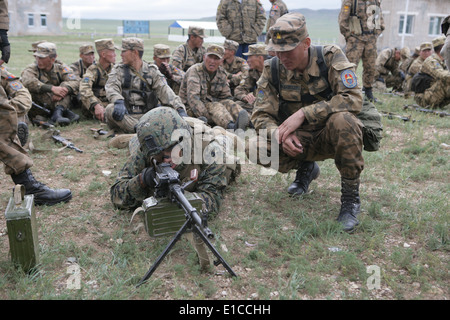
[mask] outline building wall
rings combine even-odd
[[[62,34],[62,17],[61,0],[8,0],[9,6],[8,8],[10,17],[10,35],[53,35]]]
[[[446,16],[450,14],[450,0],[409,0],[407,14],[409,16],[407,24],[407,31],[404,35],[401,29],[401,21],[406,11],[407,0],[382,0],[381,7],[383,14],[386,28],[378,40],[378,51],[388,47],[396,47],[400,48],[407,46],[412,51],[423,42],[430,41],[438,36],[442,35],[440,29],[440,23]]]

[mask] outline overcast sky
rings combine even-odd
[[[151,20],[181,19],[188,20],[197,19],[205,17],[215,16],[219,0],[152,0],[148,1],[142,0],[62,0],[62,13],[64,17],[87,19],[93,19],[97,18],[106,19]],[[290,9],[309,8],[314,10],[323,9],[335,9],[340,8],[341,0],[314,0],[310,1],[288,0],[284,0],[289,10]],[[270,9],[271,5],[269,0],[260,0],[266,10]]]

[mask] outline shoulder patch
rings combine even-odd
[[[17,91],[23,88],[23,86],[21,82],[19,81],[12,81],[8,83],[13,90]]]
[[[352,88],[356,87],[357,83],[357,78],[355,73],[351,70],[348,70],[348,69],[341,72],[341,79],[344,86],[348,88]]]

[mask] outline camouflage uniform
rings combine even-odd
[[[409,67],[405,70],[401,70],[404,71],[406,75],[403,87],[404,92],[410,92],[411,90],[411,82],[414,75],[420,71],[421,67],[422,66],[425,59],[424,59],[420,56],[415,59],[412,62]],[[420,51],[429,49],[432,50],[432,45],[430,42],[426,42],[421,44],[419,51],[420,49]]]
[[[118,208],[132,210],[141,205],[143,200],[148,197],[153,196],[155,190],[142,184],[141,172],[145,169],[153,166],[151,157],[146,157],[142,150],[138,139],[135,138],[130,141],[130,156],[125,164],[118,174],[116,182],[112,185],[110,190],[112,203]],[[177,164],[174,169],[180,173],[180,179],[185,182],[190,180],[190,173],[192,169],[198,169],[198,181],[190,185],[185,191],[195,192],[203,199],[207,210],[211,213],[218,212],[222,201],[222,191],[227,185],[227,165],[223,164],[219,164],[215,161],[207,162],[202,160],[200,164],[184,163]],[[210,140],[202,144],[202,155],[207,147],[209,151],[221,147],[216,140]],[[139,125],[143,124],[148,121],[171,121],[170,117],[158,117],[158,119],[152,119],[150,113],[156,109],[150,112],[140,120]],[[171,138],[172,132],[167,132],[161,129],[161,132],[167,134],[167,140]],[[194,135],[191,130],[191,146],[194,146],[195,140]],[[166,110],[167,112],[169,108],[157,108]],[[194,152],[195,146],[190,149]],[[193,153],[191,159],[195,159]]]
[[[234,56],[233,61],[229,64],[224,58],[223,67],[227,73],[231,92],[232,95],[234,95],[234,89],[238,86],[248,73],[249,67],[245,59],[240,57]],[[225,40],[224,47],[226,49],[232,50],[232,51],[236,52],[239,44],[237,42],[230,40]]]
[[[191,66],[197,63],[201,63],[205,54],[206,50],[203,46],[199,48],[191,48],[188,43],[189,39],[186,43],[179,45],[174,51],[172,55],[172,62],[173,66],[186,72]],[[188,36],[192,35],[200,37],[205,38],[204,29],[199,27],[191,26],[188,31]]]
[[[265,11],[259,0],[244,0],[240,1],[236,0],[221,0],[218,6],[216,14],[216,20],[217,26],[220,32],[226,39],[235,41],[239,43],[239,47],[235,55],[242,57],[242,53],[247,53],[248,45],[256,43],[258,37],[263,31],[266,21]]]
[[[30,109],[32,102],[31,95],[28,90],[24,87],[19,78],[7,71],[4,66],[0,66],[1,74],[1,85],[4,89],[9,99],[10,104],[16,109],[17,115],[20,121],[25,121],[25,117]]]
[[[421,73],[430,75],[433,79],[429,88],[423,93],[416,93],[414,97],[415,100],[421,107],[441,108],[450,104],[450,71],[446,69],[444,62],[437,54],[433,54],[425,60],[420,70]]]
[[[395,51],[398,49],[393,49],[387,48],[382,51],[378,56],[376,60],[375,66],[376,70],[375,78],[378,82],[382,82],[377,79],[383,79],[384,85],[381,86],[382,90],[385,88],[392,88],[395,90],[402,90],[402,84],[404,79],[404,75],[399,68],[400,61],[395,60]]]
[[[135,126],[143,114],[161,104],[165,106],[169,106],[177,110],[179,109],[186,110],[181,100],[172,90],[168,85],[164,77],[159,71],[157,66],[143,61],[142,68],[138,71],[132,67],[122,63],[117,65],[112,68],[105,86],[106,94],[107,98],[110,103],[106,108],[105,115],[106,121],[110,129],[126,133],[134,133]],[[124,100],[127,112],[122,120],[117,121],[113,118],[114,104],[118,100]],[[137,48],[143,51],[143,41],[135,38],[123,39],[123,49],[130,48]]]
[[[287,7],[285,3],[281,0],[269,0],[272,4],[269,14],[269,19],[267,20],[266,31],[267,32],[270,28],[277,20],[279,18],[285,14],[289,12]],[[265,43],[268,44],[270,39],[269,33],[267,33]]]
[[[380,5],[381,0],[357,0],[356,6],[356,10],[353,8],[354,0],[343,0],[341,10],[338,18],[341,33],[344,37],[346,41],[346,55],[349,61],[358,67],[359,62],[362,58],[363,74],[363,88],[371,88],[375,78],[375,62],[377,58],[377,38],[383,31],[385,27]],[[361,28],[361,34],[351,28],[351,19],[352,10],[354,10]]]
[[[92,64],[86,71],[80,82],[80,94],[84,112],[86,114],[96,115],[94,109],[95,105],[99,104],[105,107],[109,104],[106,94],[105,86],[114,64],[110,64],[105,70],[100,64]],[[95,42],[97,52],[104,50],[112,50],[116,49],[112,40],[113,39],[100,39]]]
[[[449,14],[443,21],[441,25],[442,31],[445,36],[446,36],[446,40],[444,46],[441,50],[441,54],[446,64],[448,70],[449,69],[450,71],[450,15]]]
[[[270,154],[271,144],[275,144],[274,148],[279,148],[279,164],[277,170],[284,173],[298,168],[303,161],[317,161],[331,158],[335,159],[335,163],[342,177],[348,179],[358,179],[365,163],[362,154],[363,147],[362,138],[362,122],[354,115],[360,112],[362,105],[361,88],[356,84],[355,65],[349,62],[344,54],[336,45],[326,45],[323,49],[323,55],[327,66],[329,66],[328,79],[334,94],[332,98],[320,101],[314,96],[326,89],[328,86],[326,81],[320,77],[319,67],[316,62],[318,57],[314,45],[309,48],[309,65],[303,73],[288,70],[280,63],[279,68],[279,81],[281,85],[281,95],[288,105],[284,110],[284,116],[280,113],[279,100],[277,90],[272,83],[271,60],[266,60],[263,73],[257,84],[257,95],[251,119],[256,130],[266,129],[269,141],[266,152]],[[284,153],[280,145],[276,146],[277,142],[271,141],[272,133],[286,118],[300,109],[304,111],[306,120],[295,132],[303,147],[304,152],[293,158]],[[297,14],[286,14],[270,30],[275,36],[272,41],[277,48],[269,44],[267,51],[288,51],[282,46],[291,45],[290,41],[297,43],[308,37],[300,33],[297,39],[297,34],[290,35],[293,39],[284,39],[285,35],[277,30],[286,28],[286,23],[298,25]],[[276,37],[281,37],[280,44],[276,43]],[[301,83],[303,79],[307,83],[304,88]],[[353,82],[346,80],[351,78]]]
[[[74,74],[78,76],[80,78],[82,78],[86,71],[89,66],[85,65],[82,59],[78,59],[80,60],[76,61],[70,65],[71,69],[72,69]],[[79,48],[80,54],[85,54],[94,53],[94,49],[92,45],[84,45]]]
[[[23,84],[30,92],[34,102],[52,111],[55,109],[56,105],[62,106],[66,109],[72,109],[72,98],[77,96],[79,88],[79,78],[75,75],[70,67],[63,63],[55,61],[52,68],[49,72],[39,69],[37,63],[35,62],[24,69],[21,75],[21,79]],[[51,90],[53,86],[58,86],[65,87],[69,90],[69,94],[65,96],[62,100],[56,102],[52,100],[53,94]],[[51,52],[57,53],[53,44],[47,43],[42,43],[37,46],[38,50],[33,54],[47,54]],[[29,115],[32,119],[36,115],[46,115],[38,109],[34,108],[30,110]]]
[[[226,129],[230,122],[236,121],[239,112],[243,110],[240,106],[233,101],[230,88],[227,82],[227,74],[224,69],[220,66],[213,76],[208,73],[203,62],[193,66],[187,71],[182,83],[179,95],[186,107],[189,116],[198,118],[202,116],[206,118],[210,124],[215,124]],[[208,47],[207,54],[209,50],[217,50],[222,58],[224,50],[223,47],[212,45]]]
[[[166,78],[168,84],[174,92],[174,93],[178,95],[181,84],[183,79],[185,75],[184,71],[176,67],[172,64],[167,64],[168,70],[165,70],[163,66],[159,66],[160,71]],[[154,57],[161,58],[171,58],[170,51],[170,47],[166,45],[160,44],[156,44],[154,47]]]

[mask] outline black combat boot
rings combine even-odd
[[[70,124],[70,120],[67,118],[63,116],[65,108],[63,106],[59,105],[57,106],[56,106],[51,117],[51,121],[56,125],[65,126]]]
[[[77,114],[68,109],[64,109],[63,114],[63,116],[69,119],[71,123],[75,122],[79,122],[80,116]]]
[[[29,135],[29,131],[28,126],[26,122],[18,121],[17,135],[20,141],[22,148],[27,143]]]
[[[288,187],[288,193],[295,196],[300,195],[307,193],[310,184],[312,180],[314,180],[318,177],[320,173],[320,169],[318,165],[314,162],[310,162],[304,161],[301,165],[299,169],[297,170],[296,177],[293,183]]]
[[[357,216],[360,212],[361,207],[359,193],[359,188],[360,180],[358,179],[351,180],[343,178],[341,180],[341,207],[339,215],[337,219],[343,226],[343,230],[347,232],[352,232],[359,223]]]
[[[373,96],[372,88],[364,88],[365,95],[367,99],[371,102],[375,103],[379,103],[379,100]]]
[[[17,175],[13,174],[11,175],[13,182],[17,185],[19,184],[25,186],[25,194],[27,195],[34,194],[34,201],[36,205],[46,205],[50,206],[62,202],[68,202],[72,197],[71,191],[68,189],[58,189],[54,190],[49,188],[44,184],[35,180],[29,168],[23,172]]]
[[[241,110],[238,115],[237,119],[236,120],[236,129],[242,129],[244,132],[249,123],[249,116],[247,111],[245,110]]]

